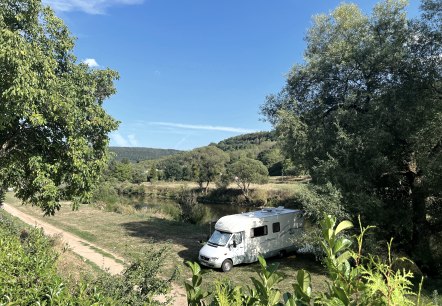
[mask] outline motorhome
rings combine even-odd
[[[294,242],[295,238],[300,235],[304,224],[303,211],[288,209],[281,207],[277,208],[263,208],[262,210],[225,216],[219,219],[215,225],[215,230],[208,241],[201,249],[199,253],[199,262],[203,265],[215,268],[220,268],[226,272],[231,270],[233,266],[242,263],[250,263],[258,260],[258,255],[268,257],[285,254],[285,253],[296,249]]]

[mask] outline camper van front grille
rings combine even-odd
[[[201,255],[200,258],[203,260],[209,261],[209,258]]]

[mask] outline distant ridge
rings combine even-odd
[[[154,148],[136,147],[109,147],[110,152],[116,153],[116,160],[128,159],[129,160],[135,162],[144,160],[148,160],[155,159],[176,154],[182,152],[182,151],[171,149],[158,149]]]
[[[224,151],[232,151],[251,148],[252,147],[260,144],[266,141],[276,141],[277,139],[276,135],[274,131],[260,131],[262,132],[249,133],[236,136],[228,138],[219,142],[216,146]]]

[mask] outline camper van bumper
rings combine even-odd
[[[218,258],[210,258],[200,255],[199,257],[199,261],[202,265],[213,268],[220,268],[222,264],[222,260],[221,262]]]

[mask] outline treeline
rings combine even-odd
[[[286,175],[294,172],[291,163],[287,160],[285,160],[277,144],[274,132],[260,132],[241,135],[223,140],[217,144],[213,144],[190,151],[182,152],[176,152],[156,159],[152,158],[135,161],[129,158],[114,158],[109,164],[109,166],[105,173],[107,177],[112,177],[122,182],[127,181],[135,183],[146,182],[154,182],[159,180],[170,181],[195,181],[199,183],[208,182],[221,183],[226,183],[228,165],[232,164],[240,160],[255,160],[255,166],[262,164],[267,168],[267,171],[270,176],[282,175],[285,170]],[[149,152],[149,148],[112,148],[112,150],[119,149],[123,151],[127,149],[139,149],[143,151]]]
[[[134,147],[109,147],[110,152],[114,153],[114,158],[120,161],[126,159],[132,162],[135,162],[145,160],[157,159],[162,157],[172,155],[178,153],[182,151],[171,149],[158,149],[154,148]]]
[[[236,182],[245,196],[248,198],[250,183],[263,183],[267,182],[269,172],[267,167],[259,160],[242,155],[233,156],[223,151],[215,146],[207,146],[190,151],[177,154],[158,160],[132,163],[128,160],[117,161],[113,159],[109,164],[108,168],[105,172],[105,180],[110,181],[115,180],[121,182],[126,181],[137,184],[144,182],[148,182],[153,183],[159,180],[176,181],[192,181],[197,183],[202,191],[207,194],[210,184],[214,183],[219,187],[225,187],[232,182]]]

